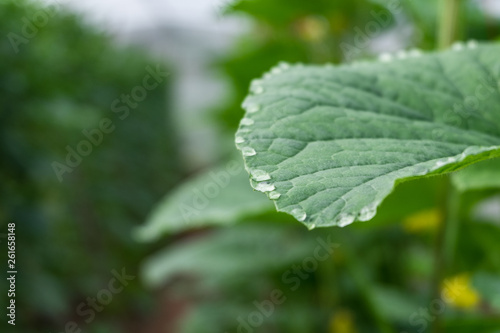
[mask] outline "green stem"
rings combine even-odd
[[[320,264],[318,271],[319,286],[318,290],[319,294],[318,296],[322,307],[328,311],[332,311],[338,299],[338,293],[336,280],[335,267],[333,261],[333,257],[331,257],[324,263]]]
[[[446,261],[445,266],[446,270],[449,270],[453,262],[456,250],[457,238],[458,240],[459,224],[460,194],[454,187],[451,183],[449,185],[447,205],[446,224],[447,224],[446,231],[444,237],[444,257]]]
[[[442,209],[443,219],[438,232],[435,253],[434,279],[433,283],[431,301],[441,299],[441,289],[442,281],[449,272],[454,259],[459,227],[459,217],[460,195],[453,186],[450,181],[450,177],[446,175],[446,181],[442,203]],[[437,333],[442,332],[441,323],[441,317],[438,315],[433,323],[432,332]]]
[[[439,49],[445,49],[449,48],[456,39],[457,35],[460,6],[461,0],[440,0],[440,7],[441,16],[439,24],[438,39],[438,45]]]
[[[366,277],[367,276],[366,272],[363,272],[364,268],[355,254],[351,253],[351,250],[347,246],[343,247],[346,258],[347,267],[356,285],[359,290],[368,309],[372,315],[379,332],[382,333],[395,333],[390,323],[384,318],[383,314],[379,310],[371,287],[371,281],[368,281]]]

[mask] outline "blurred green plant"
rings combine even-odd
[[[192,201],[210,180],[210,171],[183,185],[175,195],[167,196],[138,234],[155,241],[162,234],[181,232],[191,241],[165,248],[145,262],[143,275],[152,287],[168,286],[183,287],[190,306],[178,329],[182,332],[306,332],[319,331],[336,333],[373,332],[423,332],[432,329],[438,332],[499,332],[500,314],[496,308],[498,297],[488,295],[500,285],[499,246],[500,218],[493,208],[487,215],[482,207],[498,202],[499,188],[495,181],[485,181],[497,177],[496,160],[478,163],[452,175],[452,181],[461,191],[453,192],[456,223],[452,235],[454,242],[445,242],[448,253],[445,271],[441,268],[442,232],[448,218],[445,201],[451,185],[445,176],[413,180],[399,184],[383,202],[370,223],[354,224],[348,229],[298,229],[291,216],[269,211],[263,202],[260,209],[245,212],[246,202],[206,198],[209,203],[197,211],[196,223],[192,224],[182,216],[180,206]],[[215,113],[219,123],[233,134],[243,115],[239,107],[253,78],[279,62],[336,63],[343,61],[341,42],[352,43],[357,37],[356,33],[374,19],[372,12],[388,11],[393,1],[332,1],[292,2],[255,0],[236,2],[227,9],[227,15],[244,15],[253,21],[253,30],[241,39],[234,51],[214,65],[228,76],[234,91],[228,107]],[[436,48],[439,11],[437,1],[400,1],[403,10],[379,34],[389,33],[402,22],[413,27],[413,35],[404,47]],[[486,20],[476,1],[463,1],[459,30],[452,32],[457,38],[485,40],[496,38],[499,21],[493,18]],[[331,240],[339,245],[328,260],[322,261],[301,278],[299,287],[292,290],[285,274],[291,270],[298,274],[314,253],[319,238]],[[251,197],[251,188],[239,185],[239,174],[230,185],[218,187],[222,197]],[[286,301],[270,305],[272,290],[282,290]],[[265,172],[247,169],[252,180],[267,181]],[[372,48],[364,48],[352,61],[372,55]],[[296,245],[298,253],[286,248],[290,243]],[[245,136],[237,135],[236,142],[242,145]],[[219,212],[232,212],[227,217]],[[216,170],[225,168],[223,163]]]
[[[254,78],[256,73],[262,73],[280,61],[316,63],[333,62],[338,64],[344,57],[340,46],[341,42],[351,42],[356,35],[355,27],[363,27],[367,21],[374,20],[373,12],[383,11],[383,7],[366,0],[336,1],[319,0],[315,1],[257,0],[253,1],[243,0],[227,6],[226,15],[251,17],[253,23],[252,32],[245,36],[241,37],[233,51],[215,64],[229,79],[233,93],[230,101],[225,108],[216,112],[217,120],[233,133],[236,128],[242,115],[240,107],[241,102],[246,95],[250,81]],[[391,20],[386,28],[390,28],[395,22]]]
[[[137,263],[147,250],[131,239],[130,230],[142,221],[154,202],[178,179],[178,170],[175,131],[169,118],[169,104],[166,98],[170,83],[166,79],[155,88],[147,91],[147,98],[128,108],[130,115],[122,120],[124,102],[114,106],[123,108],[116,114],[112,102],[141,85],[148,74],[147,66],[154,69],[162,63],[137,50],[114,45],[112,39],[83,23],[80,18],[55,7],[49,9],[36,2],[24,1],[2,1],[0,8],[0,30],[3,36],[0,42],[0,175],[2,186],[0,205],[0,226],[14,222],[17,226],[18,291],[16,297],[18,318],[16,330],[26,332],[64,331],[67,320],[75,320],[85,332],[118,332],[127,328],[134,332],[134,321],[147,313],[152,304],[151,297],[142,290],[138,279],[132,281],[125,292],[115,296],[115,300],[88,325],[76,311],[77,306],[106,286],[114,269],[118,271],[125,267],[128,273],[136,276]],[[53,163],[67,164],[68,148],[81,152],[80,142],[91,140],[82,131],[94,131],[91,152],[59,179]],[[103,119],[109,119],[114,131],[95,134]],[[34,27],[37,35],[25,33]],[[2,271],[2,291],[6,280]],[[28,42],[13,45],[12,40]],[[2,308],[7,298],[1,297]],[[2,325],[1,332],[9,330]]]
[[[500,328],[499,310],[500,262],[499,256],[500,218],[495,210],[499,201],[496,160],[478,163],[453,175],[452,182],[457,188],[455,243],[444,276],[440,275],[434,247],[444,224],[443,199],[450,185],[443,176],[402,182],[382,203],[371,223],[353,225],[348,229],[305,230],[288,215],[275,212],[269,200],[251,190],[242,164],[222,163],[181,184],[177,190],[166,196],[137,235],[147,241],[176,240],[144,261],[143,271],[144,282],[157,290],[160,297],[181,299],[179,308],[157,309],[164,329],[166,319],[179,322],[174,332],[332,332],[336,333],[426,331],[441,316],[440,332],[497,332]],[[1,193],[0,225],[17,222],[19,268],[18,329],[24,332],[63,331],[67,322],[75,319],[85,332],[142,331],[135,322],[154,311],[151,299],[135,279],[87,326],[75,310],[86,298],[95,296],[123,266],[130,275],[138,275],[136,267],[150,248],[135,242],[130,231],[143,219],[155,201],[177,181],[182,168],[177,163],[176,139],[164,98],[170,82],[159,85],[123,119],[113,111],[113,102],[142,84],[149,65],[154,70],[157,64],[143,53],[113,45],[110,39],[90,28],[73,15],[50,11],[47,23],[32,23],[36,15],[47,11],[39,5],[25,0],[1,2],[0,80],[2,101],[0,116]],[[233,51],[213,65],[227,75],[233,93],[226,107],[213,112],[218,125],[232,136],[243,114],[240,106],[252,79],[280,61],[316,63],[351,61],[373,56],[372,39],[401,28],[401,22],[414,28],[404,47],[435,48],[439,14],[436,1],[400,1],[403,10],[388,16],[395,2],[359,0],[354,1],[242,0],[229,5],[225,14],[246,16],[253,24],[251,32],[240,38]],[[498,38],[499,20],[488,16],[472,1],[463,1],[457,38],[486,40]],[[115,128],[60,182],[52,162],[66,163],[67,146],[74,149],[87,137],[81,131],[96,129],[103,118],[110,118]],[[347,58],[341,43],[351,44],[361,51]],[[24,33],[25,17],[38,29],[31,37]],[[366,34],[369,22],[379,22],[379,34]],[[264,180],[265,173],[255,173],[251,177]],[[12,331],[10,326],[0,326],[3,333]],[[439,292],[446,292],[454,297],[441,298]],[[377,18],[388,18],[382,26]]]

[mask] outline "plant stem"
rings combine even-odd
[[[318,290],[319,294],[318,296],[322,307],[330,311],[335,307],[336,301],[338,299],[338,295],[337,284],[335,283],[336,277],[335,272],[335,268],[332,255],[326,262],[319,265],[318,272],[319,286]]]
[[[393,333],[395,332],[389,323],[380,312],[374,298],[373,290],[371,287],[371,282],[366,278],[367,274],[364,272],[364,268],[357,258],[357,256],[351,252],[347,245],[343,248],[346,258],[347,267],[356,285],[359,290],[368,309],[372,315],[379,332],[382,333]]]
[[[461,0],[440,0],[440,7],[441,16],[439,24],[438,39],[438,49],[446,49],[450,47],[452,43],[456,40],[458,28],[458,20],[460,8],[460,4]]]
[[[444,277],[448,274],[454,258],[459,227],[459,216],[460,196],[453,186],[450,181],[450,177],[446,175],[446,181],[442,203],[442,222],[438,232],[435,253],[434,279],[433,283],[431,301],[438,300],[441,298],[441,287]],[[432,332],[437,333],[441,332],[441,317],[437,315],[432,328]]]

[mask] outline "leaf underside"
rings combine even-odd
[[[500,46],[470,44],[446,52],[426,54],[411,52],[395,59],[338,66],[310,66],[281,64],[259,79],[252,82],[250,94],[243,103],[246,113],[236,134],[236,145],[242,153],[254,189],[266,193],[273,200],[278,211],[289,213],[310,228],[335,225],[344,226],[356,220],[367,221],[376,214],[376,209],[398,182],[417,177],[442,174],[460,169],[472,163],[500,155]]]

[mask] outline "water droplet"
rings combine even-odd
[[[451,49],[455,51],[459,51],[464,49],[464,44],[461,42],[456,42],[452,45]]]
[[[253,86],[257,86],[262,84],[263,80],[259,79],[255,79],[253,80],[252,80],[251,84],[252,88]]]
[[[237,136],[235,139],[235,143],[239,144],[245,142],[245,139],[243,137]]]
[[[255,186],[255,190],[262,192],[270,192],[275,190],[275,186],[274,185],[267,182],[262,182],[260,183],[259,183]]]
[[[404,50],[401,50],[396,53],[396,57],[400,59],[403,59],[407,58],[408,55],[407,54]]]
[[[478,42],[474,40],[471,40],[467,42],[467,47],[471,49],[474,49],[478,47]]]
[[[307,215],[305,211],[299,208],[295,208],[297,209],[293,209],[291,213],[297,220],[302,222],[303,221],[306,219]]]
[[[281,196],[281,194],[275,191],[269,193],[269,198],[272,200],[276,200],[280,198]]]
[[[280,61],[279,66],[282,70],[286,70],[290,68],[291,67],[290,64],[289,64],[285,62],[281,62]]]
[[[282,73],[282,69],[278,67],[274,67],[271,71],[271,74],[278,74]]]
[[[434,166],[429,170],[434,171],[444,166],[455,162],[459,160],[461,156],[460,155],[457,157],[449,157],[445,159],[438,160]]]
[[[256,151],[253,148],[249,147],[245,147],[241,149],[242,155],[245,156],[252,156],[256,155]]]
[[[309,229],[307,230],[313,230],[316,226],[316,224],[314,223],[312,223],[305,226]]]
[[[370,205],[363,208],[362,209],[359,214],[358,219],[361,221],[366,221],[370,220],[375,216],[377,211],[376,208],[378,206],[374,205]]]
[[[243,118],[241,121],[241,125],[249,126],[254,124],[254,120],[249,118]]]
[[[264,92],[264,88],[262,86],[258,85],[257,86],[253,86],[252,88],[252,92],[255,94],[262,94]]]
[[[408,53],[410,57],[419,57],[423,54],[422,53],[419,49],[413,49],[408,52]]]
[[[344,227],[353,223],[355,219],[355,216],[350,214],[341,214],[337,219],[337,225],[341,227]]]
[[[263,181],[271,179],[270,175],[267,172],[263,170],[256,169],[251,171],[252,178],[256,181]]]
[[[379,56],[379,60],[382,62],[389,62],[393,60],[393,56],[391,54],[387,53],[383,53]]]
[[[247,107],[247,112],[252,113],[258,112],[260,110],[260,106],[256,104],[252,104]]]
[[[445,166],[447,164],[446,161],[437,161],[435,165],[435,166],[434,170],[435,169]]]

